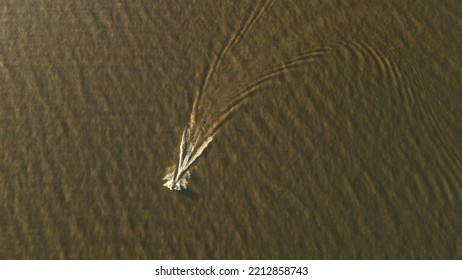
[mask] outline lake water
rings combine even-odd
[[[462,255],[462,72],[462,1],[238,1],[54,1],[22,1],[0,0],[0,259],[424,259],[460,259]],[[201,91],[201,126],[210,126],[247,84],[277,68],[283,69],[262,82],[221,127],[194,170],[186,192],[172,192],[162,186],[166,168],[176,162],[182,132],[189,119],[196,92]]]

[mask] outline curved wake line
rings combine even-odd
[[[275,67],[272,70],[266,71],[256,77],[234,95],[227,106],[220,112],[216,121],[212,124],[210,129],[207,131],[206,135],[214,136],[220,127],[228,120],[232,113],[239,109],[243,102],[250,97],[267,84],[273,80],[284,76],[288,72],[314,61],[314,59],[323,57],[329,49],[325,48],[311,51],[292,60]]]
[[[201,119],[198,119],[199,113],[199,102],[203,92],[196,96],[189,124],[184,129],[180,146],[179,163],[167,169],[167,175],[163,178],[167,181],[164,185],[170,189],[179,191],[186,188],[190,175],[191,169],[211,142],[220,128],[245,101],[270,83],[269,82],[282,77],[286,74],[325,56],[328,52],[334,52],[347,60],[354,59],[360,68],[368,67],[379,77],[389,82],[393,87],[404,91],[402,97],[406,108],[416,101],[406,93],[410,87],[409,82],[394,62],[378,49],[365,42],[351,41],[347,40],[316,49],[305,53],[291,60],[287,61],[257,75],[242,87],[236,89],[234,93],[226,102],[223,108],[216,108],[216,104],[212,104],[212,111]],[[219,64],[219,60],[211,69],[208,78]],[[225,53],[234,44],[232,40],[228,47],[224,48]],[[219,58],[224,58],[223,53]],[[216,94],[219,90],[212,92]]]
[[[202,96],[212,76],[218,71],[221,66],[221,63],[226,59],[228,55],[228,51],[234,47],[242,38],[248,31],[252,30],[254,26],[259,20],[278,0],[272,0],[266,6],[264,2],[261,8],[257,8],[256,12],[252,15],[251,15],[249,20],[245,21],[242,27],[229,38],[228,42],[224,45],[219,54],[211,65],[208,70],[205,78],[200,88],[197,92],[193,102],[193,106],[191,114],[189,123],[191,129],[194,129],[197,120],[196,116],[199,115],[200,105],[200,101],[202,100]]]

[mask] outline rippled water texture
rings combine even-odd
[[[462,1],[152,1],[0,1],[0,258],[39,259],[172,259],[274,259],[447,259],[462,258],[462,146],[461,89]],[[180,139],[199,91],[196,133],[212,127],[246,89],[251,91],[237,110],[218,125],[217,134],[195,166],[186,192],[173,192],[162,186],[166,168],[177,161]]]

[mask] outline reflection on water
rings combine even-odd
[[[352,259],[361,258],[461,258],[460,217],[462,151],[460,141],[460,68],[462,57],[458,51],[461,3],[430,1],[424,3],[377,1],[295,1],[244,1],[240,5],[210,1],[117,2],[109,1],[47,1],[35,2],[3,1],[0,5],[0,183],[0,258],[187,258],[265,258]],[[164,171],[177,157],[182,130],[188,122],[199,140],[214,134],[214,141],[207,147],[190,178],[190,188],[180,194],[162,188]]]

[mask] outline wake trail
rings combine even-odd
[[[228,40],[227,42],[222,48],[219,54],[211,65],[208,70],[205,78],[200,88],[196,93],[193,103],[193,105],[189,123],[190,128],[194,130],[197,120],[197,116],[200,115],[200,106],[202,97],[209,82],[211,78],[218,70],[222,64],[228,56],[228,51],[234,47],[235,45],[239,43],[246,33],[252,30],[260,19],[278,0],[272,0],[265,5],[264,1],[260,9],[259,6],[254,13],[251,15],[249,20],[244,20],[242,27],[237,30]]]
[[[219,129],[241,105],[243,101],[250,97],[269,82],[313,61],[322,57],[329,51],[334,49],[326,47],[310,51],[286,62],[280,64],[267,71],[262,72],[240,89],[230,99],[225,107],[216,115],[212,114],[209,118],[205,118],[199,124],[195,118],[193,123],[190,122],[184,129],[180,146],[179,161],[178,165],[171,167],[167,170],[167,174],[164,178],[166,181],[165,186],[170,189],[179,191],[187,188],[188,180],[190,176],[190,170],[203,152],[213,140],[216,134]],[[196,130],[191,134],[191,128]],[[191,114],[193,115],[195,111],[193,110]],[[191,116],[192,119],[197,116]]]

